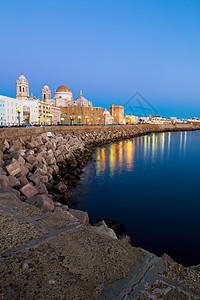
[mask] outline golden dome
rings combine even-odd
[[[56,91],[57,92],[71,92],[71,91],[67,86],[63,85],[61,86],[59,86]]]

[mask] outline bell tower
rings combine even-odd
[[[29,99],[29,85],[28,81],[25,77],[24,75],[20,75],[16,82],[16,93],[17,91],[16,98],[19,99]]]
[[[45,102],[48,102],[49,103],[51,99],[51,92],[50,88],[46,85],[42,88],[41,93],[41,100]]]

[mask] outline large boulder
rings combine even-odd
[[[20,183],[18,179],[14,176],[13,175],[9,175],[8,177],[9,183],[10,181],[10,186],[13,188],[20,188]]]
[[[15,159],[13,159],[9,164],[5,166],[5,169],[9,175],[13,175],[13,176],[21,174],[21,171],[19,162]]]
[[[20,192],[25,196],[28,198],[35,196],[37,193],[38,195],[38,192],[36,188],[30,183],[27,184],[20,189]]]
[[[73,216],[79,220],[79,222],[83,224],[84,225],[89,225],[89,218],[88,213],[80,210],[70,209],[69,208],[69,213],[73,215]]]
[[[64,183],[60,182],[56,187],[58,191],[62,194],[63,194],[67,191],[67,187]]]
[[[0,186],[0,193],[12,193],[16,195],[14,196],[18,196],[16,197],[20,198],[20,192],[18,190],[11,188],[13,187],[7,186],[3,186],[5,187]]]
[[[37,173],[38,174],[34,174],[29,176],[29,180],[35,183],[35,185],[37,185],[41,183],[44,183],[44,177],[41,175]]]
[[[32,205],[34,205],[39,208],[43,210],[44,212],[53,211],[54,209],[54,204],[52,200],[53,199],[50,199],[49,195],[44,194],[42,195],[37,195],[27,199],[26,202]]]
[[[0,185],[3,186],[11,186],[10,182],[7,176],[5,175],[0,175]]]
[[[106,223],[102,220],[98,222],[93,225],[93,228],[99,232],[101,232],[101,233],[111,237],[115,239],[117,239],[117,237],[114,231],[106,225]]]
[[[35,187],[37,190],[39,195],[40,194],[48,194],[47,188],[46,188],[45,184],[38,184],[40,185],[36,185]]]
[[[27,176],[23,175],[17,178],[20,183],[20,186],[21,188],[29,183],[29,182],[26,177]]]

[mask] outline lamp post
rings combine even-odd
[[[85,117],[86,121],[86,125],[88,125],[88,121],[89,117],[87,116]]]
[[[20,118],[21,108],[18,106],[16,109],[16,110],[18,114],[18,126],[20,126]]]
[[[79,126],[81,123],[81,116],[78,116],[79,122]]]
[[[61,118],[60,121],[61,119],[61,124],[63,124],[64,118],[62,116]]]
[[[98,125],[100,125],[100,116],[98,119]]]

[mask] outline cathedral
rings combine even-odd
[[[51,104],[56,107],[65,107],[76,106],[91,107],[93,106],[91,101],[89,101],[85,98],[82,95],[82,91],[80,92],[80,96],[74,100],[73,99],[73,95],[71,91],[67,86],[63,85],[60,86],[56,89],[53,100],[51,97],[51,92],[50,88],[46,85],[42,88],[41,95],[41,97],[42,101],[47,102]]]
[[[112,124],[115,119],[119,122],[116,118],[118,112],[116,111],[117,107],[112,107],[111,113],[105,109],[101,107],[97,107],[93,106],[91,101],[87,100],[83,95],[81,90],[79,98],[73,99],[73,94],[69,87],[62,85],[57,88],[55,92],[53,97],[52,97],[50,88],[45,84],[41,91],[41,100],[33,96],[34,95],[29,96],[29,83],[24,75],[20,75],[16,82],[16,99],[23,108],[23,122],[29,123],[29,122],[41,124],[56,124],[60,123],[73,125],[74,124],[85,124],[87,125],[94,124],[98,125],[103,124]],[[33,113],[33,110],[36,114],[36,104],[38,107],[38,112],[37,121],[34,114],[34,121],[32,117]],[[34,110],[32,107],[34,103]],[[120,120],[121,123],[121,117]]]

